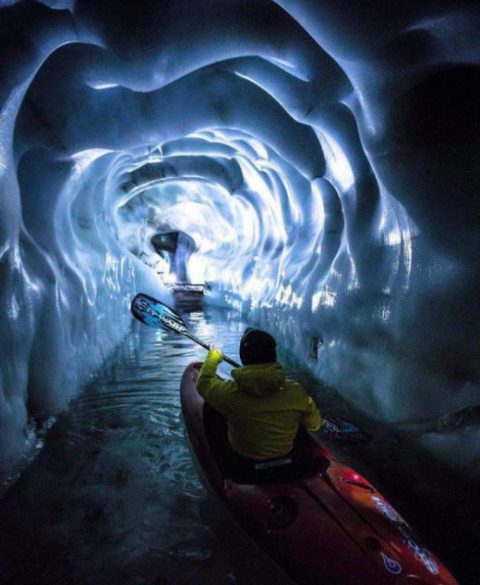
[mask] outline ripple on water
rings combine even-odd
[[[47,436],[43,450],[0,505],[0,551],[5,562],[1,584],[95,585],[104,583],[171,585],[265,585],[270,582],[281,585],[276,576],[269,578],[268,562],[252,569],[252,554],[246,544],[231,543],[232,531],[228,514],[218,515],[218,507],[205,492],[193,467],[185,438],[180,412],[179,383],[184,369],[191,361],[204,359],[205,351],[187,339],[134,324],[131,334],[107,363],[95,380],[57,421]],[[238,342],[245,325],[233,314],[227,315],[234,321],[227,321],[223,311],[187,314],[192,331],[200,337],[223,347],[226,353],[237,359]],[[212,509],[224,536],[218,538],[212,531]]]

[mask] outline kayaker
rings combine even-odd
[[[313,400],[299,383],[286,377],[284,370],[277,360],[275,340],[269,333],[248,327],[240,341],[240,356],[243,367],[232,369],[233,380],[223,380],[216,376],[216,369],[222,358],[222,352],[218,349],[210,350],[197,378],[197,388],[206,403],[225,417],[228,425],[228,441],[224,441],[229,452],[224,452],[230,466],[243,476],[247,476],[285,466],[295,465],[299,458],[299,450],[295,448],[295,439],[300,427],[312,432],[317,431],[322,423],[321,413]]]

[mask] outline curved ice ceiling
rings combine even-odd
[[[192,280],[212,282],[214,298],[223,298],[277,335],[300,357],[309,361],[313,338],[323,339],[316,361],[308,362],[315,373],[372,416],[393,422],[434,417],[478,403],[479,250],[480,60],[480,9],[474,2],[432,1],[247,0],[13,1],[1,2],[0,224],[1,286],[0,444],[4,462],[10,462],[25,448],[27,415],[46,416],[60,410],[125,333],[129,325],[128,301],[139,289],[169,299],[153,271],[137,258],[154,254],[149,240],[155,233],[178,229],[192,238],[195,246],[188,267]]]

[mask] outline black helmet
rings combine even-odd
[[[264,331],[251,328],[247,328],[242,337],[240,344],[240,358],[243,365],[262,364],[275,362],[277,358],[276,351],[276,344],[275,340],[271,335]]]

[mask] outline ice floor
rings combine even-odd
[[[236,533],[229,518],[201,486],[188,452],[180,412],[179,381],[186,364],[203,358],[206,352],[184,337],[158,331],[135,323],[132,331],[95,380],[54,424],[39,455],[0,504],[0,556],[2,585],[94,585],[115,583],[126,585],[286,585],[260,553]],[[385,430],[369,428],[376,436],[370,444],[336,448],[395,502],[417,529],[457,576],[463,571],[462,585],[475,585],[474,532],[462,528],[461,519],[472,512],[463,502],[455,513],[451,503],[465,500],[465,492],[455,492],[454,478],[443,477],[443,490],[431,490],[435,480],[431,469],[424,467],[420,456],[411,459],[412,473],[405,473],[405,442]],[[245,325],[235,312],[209,308],[205,313],[189,313],[186,318],[197,337],[219,344],[230,357],[238,359],[237,346]],[[294,373],[310,386],[326,413],[352,416],[330,391],[317,389],[299,369]],[[423,496],[431,492],[433,501]]]

